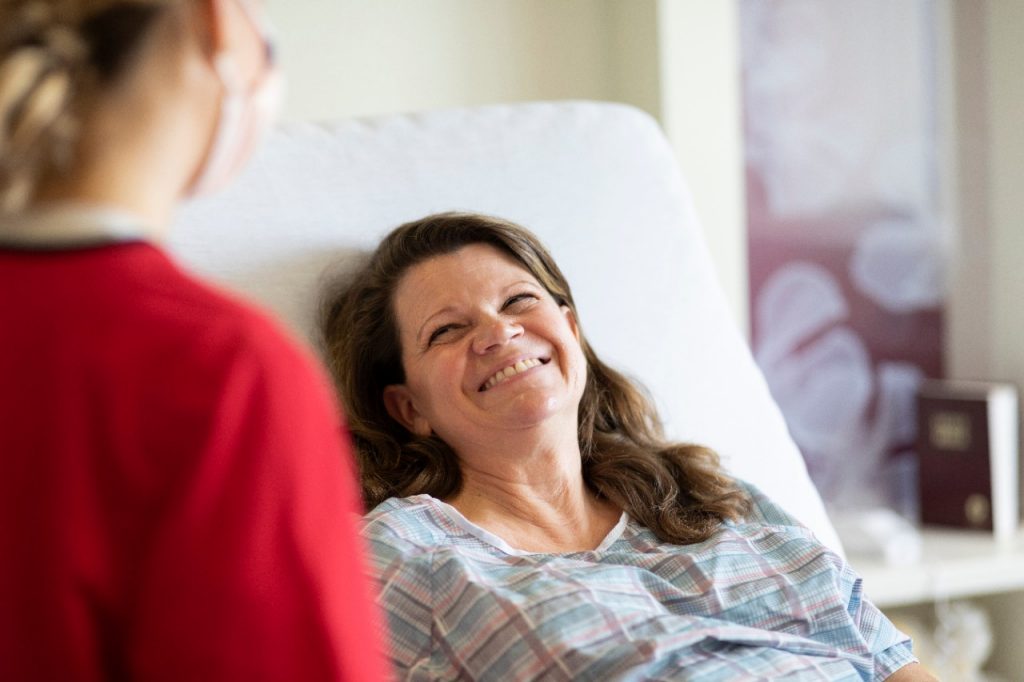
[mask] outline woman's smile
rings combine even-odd
[[[547,364],[551,358],[528,357],[516,361],[507,365],[496,372],[482,384],[478,390],[480,392],[487,391],[496,386],[503,384],[512,379],[521,377],[527,374],[532,370]]]

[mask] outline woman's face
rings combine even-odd
[[[586,381],[586,362],[580,345],[576,323],[568,306],[559,306],[538,281],[513,259],[490,245],[474,244],[415,265],[400,279],[394,299],[406,384],[386,387],[384,398],[390,414],[412,432],[421,435],[435,433],[456,450],[493,443],[496,432],[563,423],[575,435],[578,406]]]

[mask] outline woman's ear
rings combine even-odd
[[[432,429],[424,416],[417,410],[410,392],[406,385],[402,384],[386,385],[383,394],[384,404],[390,416],[415,435],[426,437],[432,433]]]

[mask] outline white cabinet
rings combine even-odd
[[[919,613],[931,605],[947,600],[972,599],[990,614],[995,636],[995,648],[986,668],[1012,681],[1024,680],[1024,533],[1019,534],[1012,542],[997,543],[989,536],[972,532],[926,530],[923,534],[923,550],[921,559],[916,564],[892,565],[850,557],[851,563],[864,580],[865,596],[897,621],[902,613]]]

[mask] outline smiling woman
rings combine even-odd
[[[828,679],[932,679],[915,664],[909,640],[863,597],[860,580],[847,565],[759,491],[726,475],[710,449],[664,441],[656,413],[638,388],[596,356],[581,331],[570,287],[547,251],[529,231],[503,220],[470,214],[440,214],[401,226],[383,240],[364,267],[329,295],[322,319],[326,350],[356,438],[363,493],[370,508],[363,527],[390,632],[392,664],[402,679]]]
[[[390,498],[426,493],[443,500],[472,499],[478,459],[528,472],[547,471],[526,464],[530,457],[564,462],[574,470],[572,488],[579,488],[580,506],[597,499],[627,511],[668,542],[687,543],[708,538],[725,519],[740,519],[750,504],[745,493],[719,468],[717,455],[706,448],[662,442],[658,416],[642,392],[597,357],[580,331],[570,286],[547,251],[529,231],[501,219],[468,214],[442,214],[401,226],[383,241],[365,268],[328,299],[323,324],[329,362],[339,386],[357,448],[365,501],[369,509]],[[515,382],[505,377],[506,369],[531,358],[542,363]],[[551,420],[527,414],[525,406],[550,411]],[[508,386],[479,391],[491,382]],[[564,395],[555,390],[555,379],[563,382]]]

